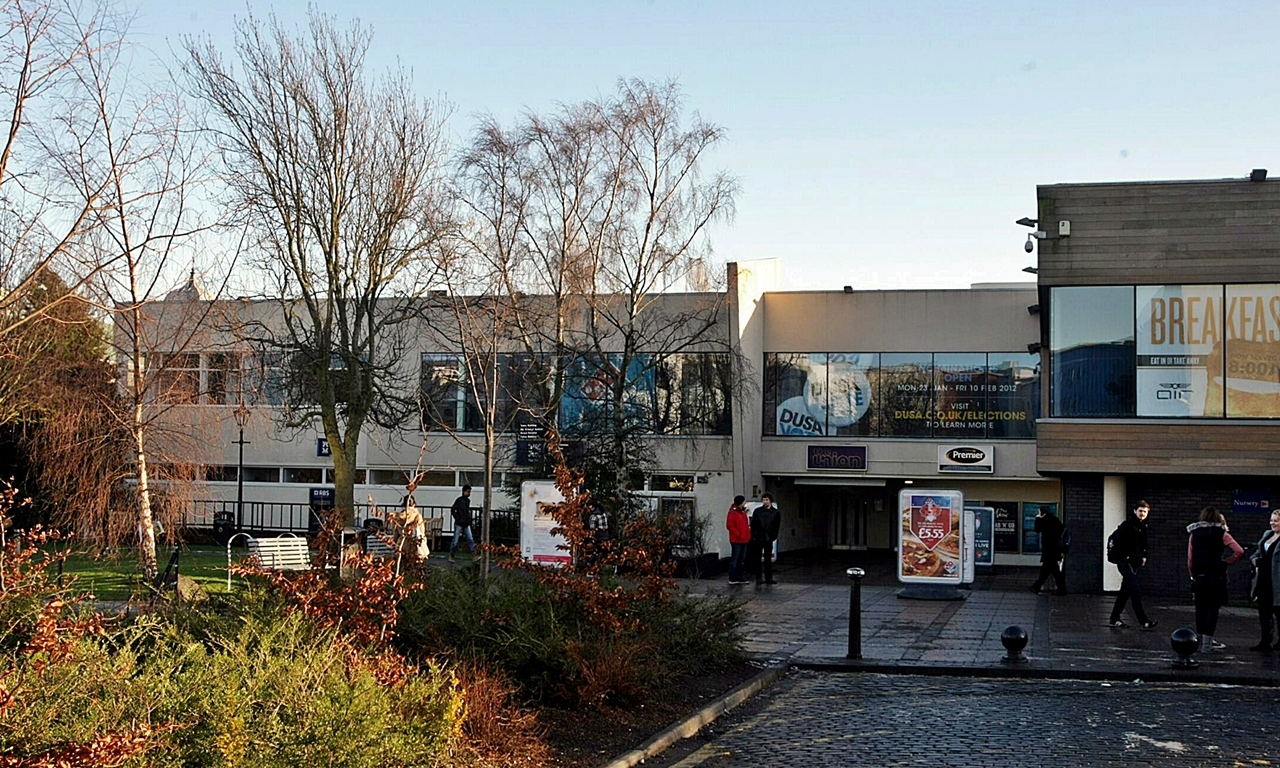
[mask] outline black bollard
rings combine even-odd
[[[850,568],[845,572],[851,583],[848,649],[846,659],[862,659],[861,642],[861,608],[860,585],[866,571],[860,568]]]
[[[1185,627],[1174,630],[1170,637],[1171,646],[1178,658],[1171,662],[1172,667],[1178,669],[1195,669],[1199,663],[1193,658],[1193,654],[1198,650],[1200,641],[1199,637],[1195,631]]]
[[[1001,663],[1014,664],[1028,663],[1029,661],[1022,652],[1028,642],[1028,633],[1019,626],[1008,626],[1001,635],[1001,642],[1006,650],[1006,655],[1001,659]]]

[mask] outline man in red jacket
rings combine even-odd
[[[726,526],[728,530],[731,547],[731,556],[729,566],[729,585],[740,585],[749,583],[742,575],[742,567],[745,560],[747,548],[751,538],[749,523],[744,504],[745,496],[737,495],[727,513]]]

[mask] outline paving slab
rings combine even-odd
[[[729,595],[744,602],[744,649],[753,656],[817,668],[1034,677],[1171,680],[1280,687],[1280,651],[1261,653],[1248,650],[1258,639],[1257,611],[1238,603],[1222,609],[1216,638],[1228,645],[1224,651],[1196,655],[1197,669],[1174,670],[1170,634],[1179,627],[1194,628],[1194,610],[1190,600],[1145,600],[1149,615],[1159,623],[1155,630],[1114,629],[1107,625],[1114,596],[1097,594],[1035,595],[1026,588],[1035,578],[1035,569],[1006,568],[985,574],[962,601],[932,601],[899,598],[900,586],[880,570],[870,574],[861,587],[862,660],[848,660],[850,588],[841,562],[823,564],[821,558],[791,567],[779,563],[777,586],[729,586],[725,578],[683,582],[690,595]],[[1005,664],[1001,635],[1008,626],[1019,626],[1028,632],[1027,664]]]

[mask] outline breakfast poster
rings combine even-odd
[[[959,584],[962,578],[961,539],[963,496],[959,491],[928,491],[907,489],[899,493],[900,514],[898,576],[902,583]]]

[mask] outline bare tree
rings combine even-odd
[[[317,417],[332,451],[337,511],[347,520],[353,513],[357,446],[366,423],[397,427],[418,410],[411,380],[401,361],[407,343],[405,323],[414,316],[413,301],[433,284],[448,223],[447,197],[440,175],[445,156],[438,108],[414,96],[408,74],[398,70],[376,78],[367,73],[366,58],[373,37],[357,23],[341,31],[332,19],[312,9],[308,29],[292,34],[273,17],[265,23],[251,16],[238,23],[235,68],[208,41],[188,40],[186,71],[193,88],[213,112],[231,203],[253,236],[256,263],[267,276],[280,307],[280,321],[250,324],[245,341],[281,358],[288,405],[283,414],[287,427],[310,427]]]
[[[637,383],[656,381],[664,361],[686,352],[731,352],[727,335],[715,331],[727,317],[727,306],[706,293],[673,299],[671,291],[709,288],[709,227],[732,214],[736,182],[722,171],[703,178],[704,157],[725,138],[723,128],[703,121],[696,113],[686,118],[678,84],[620,81],[617,95],[594,106],[607,139],[598,185],[608,191],[609,205],[600,207],[596,223],[588,229],[589,318],[579,342],[588,380],[606,391],[600,409],[582,432],[608,441],[589,452],[614,470],[614,492],[621,499],[632,489],[631,473],[646,463],[644,435],[655,431],[655,403],[636,402]]]
[[[125,40],[125,25],[104,5],[58,0],[0,0],[0,111],[8,118],[0,142],[0,354],[18,352],[4,349],[6,338],[18,327],[54,313],[60,304],[81,299],[82,290],[102,266],[94,249],[80,246],[100,222],[104,196],[111,182],[111,159],[102,155],[105,130],[92,70],[92,61],[113,57]],[[64,277],[71,289],[52,302],[25,302],[49,269]],[[0,403],[0,418],[13,418],[20,408],[10,401]]]
[[[213,226],[199,198],[208,181],[206,150],[191,138],[183,103],[174,90],[165,91],[143,85],[121,58],[124,48],[98,46],[85,55],[82,79],[94,113],[68,129],[77,144],[92,149],[104,162],[108,181],[97,195],[89,231],[79,247],[88,252],[90,262],[104,266],[97,272],[91,291],[114,321],[113,348],[124,369],[122,403],[112,410],[130,437],[129,450],[135,483],[130,502],[144,576],[152,580],[157,572],[155,529],[153,449],[168,467],[191,463],[178,457],[191,457],[202,438],[192,418],[170,419],[170,407],[199,403],[199,387],[190,393],[192,356],[198,382],[201,350],[208,344],[206,327],[215,304],[197,289],[194,265],[185,291],[168,291],[184,258],[194,262],[197,251],[207,263],[209,249],[194,249],[195,239]]]
[[[527,189],[520,139],[509,135],[493,119],[483,119],[469,148],[462,156],[454,193],[465,213],[443,275],[449,296],[429,304],[428,323],[442,348],[458,350],[464,375],[461,382],[478,412],[483,462],[484,492],[480,530],[481,546],[489,545],[495,483],[495,464],[503,435],[513,427],[518,415],[507,378],[513,372],[522,377],[534,363],[532,356],[511,354],[520,347],[512,342],[520,336],[521,316],[517,286],[518,275],[525,262],[522,243]],[[434,428],[453,432],[460,445],[471,447],[474,443],[456,434],[458,423],[446,424],[440,413],[424,413]],[[489,551],[483,548],[482,573],[489,573]],[[424,396],[424,405],[429,407],[433,399]]]
[[[502,392],[550,431],[563,429],[597,497],[620,509],[630,502],[633,476],[653,467],[653,434],[727,434],[730,399],[746,377],[733,376],[738,355],[724,329],[728,307],[711,279],[708,228],[731,214],[736,183],[723,173],[702,177],[706,154],[723,139],[723,130],[684,113],[680,91],[674,83],[621,82],[615,97],[559,108],[550,115],[529,114],[507,132],[490,120],[483,122],[464,158],[463,198],[472,236],[458,254],[472,265],[467,284],[496,309],[475,341],[501,344],[541,363],[528,369],[542,378],[522,393]],[[497,378],[476,383],[475,400],[480,403]],[[502,328],[492,324],[503,300]],[[496,442],[485,422],[485,445]]]

